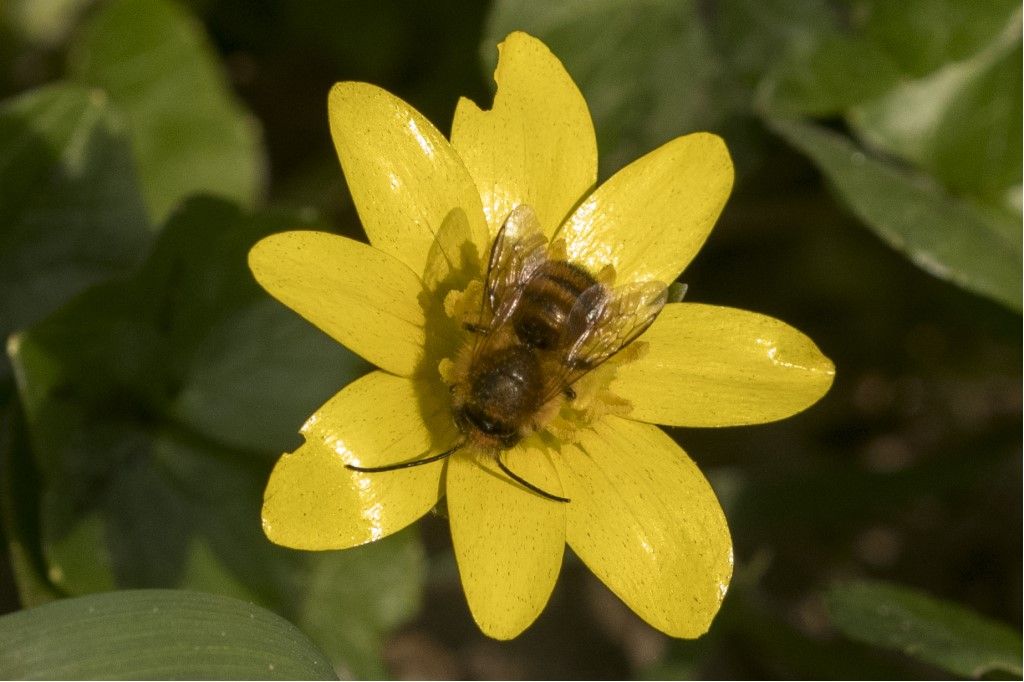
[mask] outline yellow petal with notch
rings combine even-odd
[[[465,213],[475,241],[483,250],[488,244],[488,234],[476,188],[467,170],[446,138],[422,115],[400,99],[381,89],[365,83],[347,82],[335,84],[330,93],[328,103],[331,134],[354,202],[365,230],[373,245],[402,261],[418,274],[422,273],[428,252],[435,234],[450,211],[460,207]]]
[[[724,514],[711,487],[687,454],[657,427],[611,416],[595,424],[593,430],[582,430],[579,446],[565,446],[556,462],[572,502],[566,506],[566,527],[569,546],[615,594],[652,626],[674,637],[694,638],[706,632],[727,591],[733,568],[732,545]]]
[[[718,136],[707,133],[696,133],[672,140],[623,168],[603,184],[577,208],[555,236],[565,238],[569,259],[597,272],[610,263],[618,273],[618,282],[654,280],[670,283],[681,273],[703,244],[724,206],[733,185],[733,166],[724,142]]]
[[[454,548],[461,579],[472,615],[483,632],[493,638],[507,640],[517,636],[536,619],[548,601],[560,569],[565,543],[565,503],[550,500],[524,488],[500,471],[491,455],[467,452],[452,456],[446,477],[447,501]],[[520,445],[502,453],[503,461],[516,474],[549,493],[561,496],[560,480],[546,452]]]
[[[452,130],[452,142],[476,182],[492,236],[515,206],[524,203],[534,208],[547,235],[553,234],[572,208],[594,185],[597,175],[597,148],[593,125],[585,100],[561,63],[542,42],[524,33],[518,32],[509,35],[499,46],[499,61],[494,75],[497,87],[493,108],[483,111],[468,99],[461,99],[456,110]]]
[[[375,371],[349,385],[320,408],[301,429],[306,443],[278,460],[265,491],[262,515],[264,531],[271,541],[291,548],[310,550],[342,549],[374,541],[402,529],[430,510],[440,497],[444,461],[390,472],[365,473],[349,470],[345,464],[367,467],[381,466],[414,459],[448,449],[457,439],[446,402],[431,395],[426,387],[411,380]]]
[[[258,242],[249,252],[249,266],[258,282],[272,295],[351,350],[377,366],[399,375],[412,375],[422,358],[425,339],[424,328],[425,320],[424,311],[417,299],[423,288],[419,277],[400,261],[373,247],[341,236],[318,232],[296,231],[272,235]]]
[[[806,335],[774,318],[738,309],[700,304],[669,304],[641,339],[648,347],[640,358],[619,367],[609,390],[633,403],[633,410],[628,416],[633,419],[667,425],[711,427],[764,423],[788,417],[812,405],[827,392],[834,378],[834,365]]]

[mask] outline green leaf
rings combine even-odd
[[[715,31],[720,50],[728,56],[733,77],[743,78],[751,88],[759,83],[766,70],[784,58],[794,59],[796,55],[806,55],[815,49],[824,37],[837,31],[842,19],[835,4],[818,0],[731,0],[716,6]]]
[[[768,122],[773,129],[812,160],[829,180],[835,192],[859,218],[887,242],[929,273],[1019,310],[1021,306],[1021,236],[1019,220],[952,195],[930,178],[867,154],[842,135],[808,123],[776,119]]]
[[[935,599],[914,590],[878,582],[853,582],[834,586],[827,595],[828,610],[834,625],[848,637],[870,644],[898,650],[917,659],[940,667],[954,674],[974,678],[1000,671],[1018,677],[1022,674],[1022,637],[1005,625],[991,621],[957,605]]]
[[[58,45],[70,32],[79,16],[93,0],[7,0],[0,8],[0,20],[12,27],[19,36],[30,43],[51,47]]]
[[[41,491],[41,543],[49,577],[57,588],[71,594],[132,587],[187,587],[255,600],[303,627],[337,662],[357,676],[382,674],[377,653],[383,633],[407,617],[417,604],[421,581],[421,550],[413,535],[403,534],[347,552],[300,553],[270,545],[259,524],[262,491],[276,456],[301,444],[298,427],[328,398],[369,366],[265,294],[254,282],[245,262],[248,250],[261,236],[310,224],[300,216],[284,212],[249,216],[223,200],[199,199],[188,202],[163,231],[151,257],[135,277],[95,286],[48,319],[13,339],[9,348],[26,414]]]
[[[999,36],[984,49],[965,60],[951,63],[923,78],[903,83],[888,93],[851,111],[848,118],[858,135],[875,147],[908,160],[932,174],[953,190],[978,196],[991,203],[1019,213],[1022,156],[1021,17],[1019,10],[1010,19]]]
[[[106,593],[65,600],[0,617],[0,678],[11,679],[337,679],[327,658],[299,630],[285,620],[254,605],[230,598],[194,592],[163,590],[144,590]]]
[[[999,35],[1020,4],[1017,0],[974,0],[967,2],[960,0],[902,0],[896,3],[889,0],[863,0],[857,3],[850,21],[871,41],[887,51],[910,77],[919,77],[940,68],[947,63],[961,61],[982,50]]]
[[[778,116],[835,116],[857,104],[908,88],[915,91],[914,81],[984,51],[993,43],[1007,43],[1001,36],[1014,21],[1014,0],[983,0],[974,4],[951,0],[910,0],[906,2],[863,0],[831,17],[823,13],[811,27],[787,27],[793,36],[783,45],[774,45],[775,53],[760,51],[762,69],[769,65],[759,96],[761,108]],[[773,21],[750,27],[753,43],[763,42],[761,27],[770,27],[789,18],[779,12],[802,6],[797,0],[775,0],[771,9]],[[890,114],[905,126],[915,126],[929,120],[925,114],[896,104]],[[945,88],[940,85],[932,94],[945,104]],[[740,44],[748,43],[748,36],[741,34],[732,36]],[[923,94],[915,107],[927,106],[928,95]],[[1014,83],[1008,77],[1001,84]]]
[[[688,680],[721,679],[723,667],[734,665],[738,642],[743,648],[741,670],[729,670],[732,676],[766,679],[835,680],[895,680],[912,679],[917,670],[905,661],[842,638],[825,638],[812,634],[793,623],[792,617],[779,607],[777,595],[769,598],[769,591],[759,584],[772,560],[762,553],[752,561],[738,564],[728,594],[708,633],[695,640],[672,640],[667,643],[663,657],[639,668],[638,679],[657,680]]]
[[[138,262],[152,239],[122,123],[111,111],[102,92],[69,85],[57,85],[23,94],[0,105],[0,340],[17,329],[40,320],[79,291]],[[0,378],[8,371],[0,368]]]
[[[873,147],[907,161],[930,174],[954,193],[966,194],[1007,213],[1020,214],[1021,155],[1021,16],[1019,4],[1003,0],[987,0],[968,4],[947,0],[914,0],[897,3],[869,0],[849,9],[843,21],[805,34],[804,39],[782,49],[783,58],[760,85],[758,106],[775,117],[845,115],[859,137]]]
[[[498,0],[493,7],[481,47],[484,61],[492,69],[498,56],[495,47],[512,30],[524,30],[542,39],[561,60],[585,96],[594,119],[598,137],[602,175],[606,175],[679,134],[718,127],[728,111],[722,102],[718,77],[721,62],[711,45],[694,2],[675,0],[644,0],[627,4],[613,0],[561,0],[553,2],[534,2],[530,0]]]
[[[902,74],[898,66],[885,51],[864,38],[838,34],[821,37],[815,46],[808,54],[793,53],[766,80],[759,95],[763,104],[775,115],[831,116],[842,112],[854,105],[884,93],[897,84]]]
[[[0,400],[0,515],[8,558],[20,602],[24,606],[35,606],[66,596],[54,587],[46,575],[46,569],[39,538],[39,509],[38,478],[28,451],[26,430],[18,401],[12,397],[8,401]]]
[[[106,90],[113,102],[123,110],[130,126],[132,142],[149,209],[156,222],[162,222],[177,203],[193,193],[213,193],[237,200],[244,205],[251,205],[258,199],[262,186],[266,160],[255,119],[238,104],[226,86],[226,76],[199,23],[178,4],[164,0],[114,0],[104,3],[91,18],[71,53],[69,69],[79,81]]]

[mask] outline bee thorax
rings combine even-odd
[[[477,431],[498,441],[506,448],[518,441],[523,430],[540,406],[544,388],[542,372],[535,353],[525,346],[514,344],[480,356],[470,369],[468,385],[462,403],[455,406],[456,421],[462,430],[468,432]]]

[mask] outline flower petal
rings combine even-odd
[[[258,282],[272,295],[351,350],[379,367],[400,375],[412,375],[422,356],[424,345],[424,311],[417,299],[423,287],[419,278],[400,261],[370,246],[341,236],[318,232],[296,231],[272,235],[258,242],[249,252],[249,266]]]
[[[578,201],[597,181],[597,149],[593,124],[584,98],[560,62],[541,41],[517,31],[509,35],[499,46],[499,58],[495,76],[497,88],[492,109],[483,111],[468,99],[461,99],[456,110],[452,130],[452,142],[476,183],[492,236],[516,204],[529,204],[536,212],[546,235],[551,235]]]
[[[620,170],[581,204],[556,235],[566,240],[569,258],[596,272],[609,263],[615,266],[619,282],[656,280],[668,283],[675,280],[701,247],[725,204],[733,184],[733,166],[722,138],[708,133],[696,133],[672,140]]]
[[[439,498],[444,461],[390,472],[362,473],[345,468],[346,463],[362,466],[380,466],[414,459],[449,447],[457,438],[447,407],[429,408],[444,401],[430,401],[424,386],[414,381],[375,371],[349,385],[320,408],[302,428],[306,443],[293,453],[283,455],[273,470],[264,495],[263,526],[268,539],[280,545],[307,550],[343,549],[373,541],[402,529],[430,510]]]
[[[610,388],[612,392],[630,401],[634,407],[629,418],[655,423],[680,426],[727,426],[769,422],[790,416],[810,406],[826,393],[834,378],[834,367],[810,339],[797,330],[774,318],[738,309],[698,304],[669,304],[642,338],[648,345],[647,350],[637,361],[620,365]]]
[[[597,422],[592,431],[583,431],[579,446],[566,446],[557,462],[572,501],[567,507],[567,534],[570,547],[605,584],[650,625],[672,636],[694,638],[706,632],[724,597],[732,574],[733,562],[731,540],[725,517],[710,485],[687,454],[657,427],[614,417]]]
[[[329,117],[331,133],[354,202],[367,235],[374,246],[406,263],[417,274],[421,274],[434,235],[451,209],[461,208],[468,218],[475,243],[486,250],[489,238],[476,188],[464,165],[447,140],[428,120],[403,101],[381,89],[365,83],[347,82],[335,84],[329,95]]]
[[[565,503],[549,500],[529,491],[510,479],[496,467],[493,456],[481,453],[461,453],[450,460],[446,481],[447,501],[454,547],[461,578],[472,614],[482,631],[489,636],[503,640],[515,637],[534,621],[548,601],[560,569],[565,541]],[[561,493],[560,480],[545,451],[520,445],[502,453],[504,463],[519,476],[546,491],[557,495]]]
[[[471,279],[482,277],[482,264],[480,254],[472,240],[469,224],[464,211],[455,208],[443,221],[428,252],[423,275],[424,286],[438,298],[443,298],[443,294],[455,288],[464,288]]]

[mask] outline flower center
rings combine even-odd
[[[607,414],[626,415],[631,409],[630,403],[608,390],[619,365],[638,358],[646,344],[636,342],[592,370],[567,364],[567,349],[558,345],[566,315],[583,292],[597,283],[588,273],[564,261],[549,261],[551,277],[519,300],[516,310],[495,324],[482,304],[485,286],[481,279],[472,280],[465,289],[449,291],[444,301],[444,311],[453,326],[463,330],[462,341],[439,363],[438,370],[452,397],[455,418],[463,432],[479,446],[505,448],[532,434],[547,435],[563,442],[577,442],[577,432]]]

